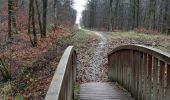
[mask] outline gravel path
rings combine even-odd
[[[107,39],[103,36],[105,35],[103,35],[99,32],[93,32],[95,35],[99,37],[99,42],[96,46],[94,52],[94,54],[91,59],[89,63],[91,67],[92,71],[90,74],[91,74],[89,78],[93,81],[100,81],[97,79],[101,79],[99,77],[101,73],[103,65],[102,67],[102,65],[103,61],[102,61],[104,58],[105,46],[107,42]]]
[[[80,67],[78,73],[79,71],[80,80],[82,83],[87,82],[100,82],[107,81],[107,58],[108,48],[106,47],[108,43],[108,41],[107,36],[106,38],[103,32],[94,31],[84,30],[88,34],[93,34],[97,37],[98,41],[95,43],[93,43],[93,46],[89,47],[87,51],[86,49],[86,52],[81,55],[81,57],[79,57],[79,60],[82,66]]]

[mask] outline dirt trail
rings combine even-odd
[[[96,82],[107,81],[107,55],[108,51],[106,46],[108,42],[107,36],[106,38],[105,35],[103,32],[94,31],[84,30],[87,34],[93,34],[97,37],[98,41],[94,44],[92,45],[94,46],[88,48],[90,49],[86,51],[90,52],[90,55],[88,52],[89,55],[85,55],[88,53],[86,53],[85,52],[83,56],[81,60],[80,58],[80,63],[82,60],[83,67],[82,65],[81,72],[84,74],[79,76],[81,76],[82,77],[83,75],[83,79],[81,80],[84,82]]]

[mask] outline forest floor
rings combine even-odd
[[[108,81],[107,74],[107,54],[116,47],[121,45],[128,44],[142,44],[155,47],[164,51],[170,52],[170,36],[162,35],[150,35],[138,33],[132,31],[128,32],[105,32],[97,31],[81,30],[77,30],[71,34],[66,30],[58,30],[57,34],[51,34],[47,40],[40,40],[38,48],[26,47],[19,41],[24,41],[19,39],[16,43],[14,47],[10,49],[6,55],[10,54],[11,50],[12,49],[12,54],[15,59],[12,61],[16,63],[12,66],[14,66],[16,71],[13,75],[13,80],[5,83],[3,82],[0,83],[0,100],[5,97],[7,97],[11,100],[12,97],[17,98],[24,98],[28,100],[42,100],[45,96],[54,73],[58,63],[64,50],[67,46],[71,45],[75,46],[77,52],[78,60],[78,64],[77,73],[78,71],[77,79],[77,83],[95,82]],[[21,47],[16,47],[17,44]],[[6,52],[7,49],[2,49]]]
[[[58,28],[58,29],[49,33],[48,34],[47,38],[40,39],[39,37],[38,42],[38,46],[36,47],[32,47],[28,36],[26,33],[15,34],[12,40],[8,41],[5,40],[1,40],[0,45],[0,57],[8,68],[9,72],[11,73],[12,79],[12,80],[7,82],[1,81],[0,82],[0,100],[13,100],[14,98],[17,100],[20,98],[20,100],[24,99],[29,100],[43,100],[48,89],[50,83],[59,61],[65,48],[57,45],[58,40],[63,37],[71,36],[74,31],[68,28]],[[3,39],[7,35],[1,32],[0,36],[4,36]],[[0,80],[2,80],[3,79],[1,73],[0,74]],[[0,67],[1,69],[2,67],[0,63]]]

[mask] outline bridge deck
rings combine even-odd
[[[109,82],[105,82],[107,83],[89,83],[81,84],[80,86],[80,90],[78,96],[79,99],[77,100],[134,100],[136,99],[132,98],[131,94],[129,93],[124,89],[117,84],[115,83]]]

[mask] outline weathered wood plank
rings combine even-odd
[[[121,87],[117,84],[115,83],[107,82],[105,83],[89,83],[81,84],[80,86],[80,90],[78,95],[79,99],[77,100],[134,100],[136,99],[132,98],[131,94],[125,90],[125,89]]]

